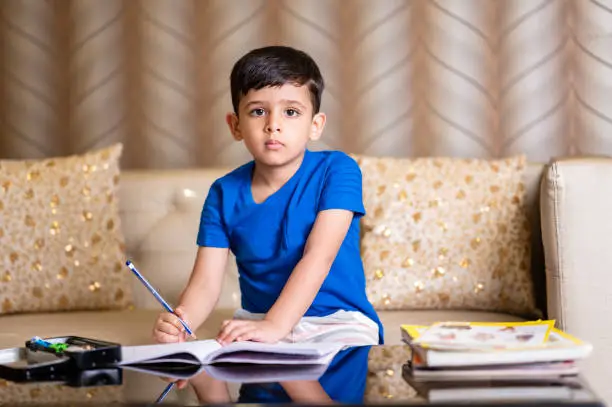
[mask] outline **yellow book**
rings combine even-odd
[[[499,349],[528,348],[545,344],[554,325],[554,320],[539,321],[511,322],[439,322],[431,325],[412,340],[413,343],[425,348],[434,349],[451,349],[480,350]]]
[[[554,328],[554,320],[542,321],[487,323],[474,322],[468,323],[442,322],[428,326],[416,325],[401,325],[402,340],[410,345],[420,364],[431,367],[456,366],[467,366],[528,363],[576,360],[586,358],[592,351],[592,345]]]

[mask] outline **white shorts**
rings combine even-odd
[[[289,334],[279,342],[286,343],[331,342],[342,343],[348,346],[353,346],[376,345],[379,343],[379,329],[377,324],[372,320],[360,312],[340,310],[330,315],[321,317],[304,316],[296,325]],[[243,309],[238,309],[234,315],[234,319],[243,319],[254,320],[263,319],[266,314],[259,314],[251,313]]]

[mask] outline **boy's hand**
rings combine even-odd
[[[268,320],[227,320],[222,323],[221,329],[216,339],[220,344],[225,345],[235,341],[251,341],[271,343],[277,342],[288,334],[286,330]]]
[[[188,335],[185,331],[177,315],[190,326],[188,319],[180,306],[175,309],[176,316],[175,314],[166,312],[160,313],[153,329],[153,339],[159,343],[163,343],[186,342]],[[193,336],[195,339],[195,334]]]
[[[166,377],[161,377],[162,380],[166,382],[173,382],[176,384],[176,388],[180,390],[185,388],[188,385],[189,381],[184,379],[177,379]]]

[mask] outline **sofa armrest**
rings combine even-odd
[[[565,331],[593,344],[594,352],[582,367],[585,376],[595,390],[608,404],[612,403],[612,388],[606,384],[612,375],[612,365],[601,361],[612,360],[612,325],[610,321],[612,308],[612,159],[600,158],[577,158],[554,161],[547,167],[542,181],[540,202],[542,234],[546,265],[548,316],[552,319],[556,319],[558,326]]]

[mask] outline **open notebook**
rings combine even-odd
[[[189,379],[199,375],[204,372],[209,376],[215,379],[228,382],[251,383],[266,383],[282,381],[288,381],[307,380],[309,381],[318,380],[328,368],[327,364],[287,365],[269,364],[240,364],[232,363],[230,364],[194,365],[172,366],[168,365],[160,366],[146,365],[148,364],[123,366],[126,369],[162,377],[176,379]]]
[[[183,366],[188,365],[197,366],[227,363],[282,365],[327,365],[342,348],[343,344],[333,343],[279,343],[273,344],[253,342],[235,342],[225,346],[220,345],[216,340],[201,340],[195,341],[178,343],[132,346],[124,346],[121,350],[121,366],[138,365],[148,365],[149,369],[159,366]]]

